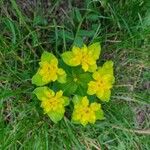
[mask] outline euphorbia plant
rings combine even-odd
[[[34,92],[37,97],[41,102],[41,106],[43,109],[45,114],[47,114],[53,122],[57,123],[59,121],[63,118],[65,111],[65,107],[71,103],[75,104],[74,105],[74,109],[70,111],[72,111],[72,119],[71,119],[73,123],[80,123],[84,126],[89,123],[94,123],[98,120],[104,120],[104,114],[100,102],[104,101],[108,102],[110,99],[111,89],[115,80],[113,72],[113,61],[106,61],[103,66],[97,66],[97,61],[99,57],[101,50],[100,43],[95,43],[88,46],[84,45],[81,47],[73,46],[72,51],[67,51],[62,54],[60,58],[56,58],[53,54],[45,51],[42,55],[39,64],[39,68],[37,72],[32,79],[32,83],[38,86],[34,91]]]

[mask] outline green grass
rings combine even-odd
[[[103,0],[99,1],[85,0],[83,3],[78,0],[65,2],[58,0],[52,1],[50,5],[46,9],[45,4],[39,4],[31,9],[27,8],[23,9],[24,2],[17,4],[15,0],[8,2],[4,0],[0,0],[0,70],[1,74],[0,81],[1,86],[0,105],[0,149],[33,149],[42,150],[53,149],[60,150],[64,149],[68,150],[73,149],[77,150],[81,149],[114,150],[150,150],[150,100],[148,91],[150,84],[150,74],[149,70],[150,66],[148,63],[150,46],[150,2],[142,0]],[[31,83],[31,78],[36,71],[38,66],[38,62],[41,54],[44,50],[50,51],[59,56],[63,51],[68,50],[74,43],[79,45],[83,42],[88,44],[96,41],[100,41],[102,46],[101,62],[111,59],[115,64],[115,72],[116,82],[112,94],[110,102],[102,105],[105,112],[106,121],[99,121],[94,125],[89,125],[85,127],[72,124],[66,117],[57,124],[53,124],[47,116],[43,114],[39,102],[32,92],[35,87]]]

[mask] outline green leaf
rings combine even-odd
[[[70,60],[73,58],[73,53],[70,51],[66,52],[65,51],[62,55],[62,58],[65,63],[70,66],[76,66],[76,64],[72,64]]]
[[[47,97],[46,92],[47,91],[51,93],[53,96],[55,94],[52,90],[45,86],[44,87],[40,87],[36,88],[33,92],[37,97],[40,101],[41,99],[42,101],[43,97]]]
[[[45,95],[44,91],[47,91],[48,89],[48,87],[39,87],[37,88],[32,92],[37,96],[37,98],[40,100],[42,100],[43,97],[45,97]]]
[[[77,36],[74,41],[74,46],[81,47],[82,47],[84,43],[83,42],[83,38],[82,37],[84,36]]]
[[[111,90],[105,90],[103,95],[98,97],[98,99],[99,97],[101,101],[109,102],[111,94]]]
[[[61,83],[66,83],[66,76],[58,76],[58,77],[57,81]]]
[[[85,30],[80,30],[78,34],[79,37],[85,37],[83,36],[90,37],[94,37],[92,36],[96,33],[95,32],[94,30],[87,30],[89,31]]]
[[[104,120],[105,119],[104,114],[102,109],[100,110],[95,112],[96,116],[96,119],[100,120]]]
[[[89,67],[88,71],[91,72],[92,72],[96,71],[97,67],[97,64],[96,64],[89,66]]]
[[[79,75],[79,82],[82,87],[86,88],[88,83],[92,80],[92,74],[88,72],[84,73],[83,73]]]
[[[82,66],[78,66],[76,67],[72,67],[72,72],[73,76],[79,76],[81,74],[85,73],[81,67]]]
[[[47,81],[43,81],[42,78],[42,76],[37,72],[32,78],[32,84],[34,84],[38,86],[42,86],[48,83]]]
[[[113,73],[113,61],[106,61],[103,66],[103,68],[102,66],[104,74],[108,74],[112,75]]]
[[[63,113],[54,112],[50,112],[49,114],[48,112],[48,115],[53,122],[56,123],[62,119],[64,115],[64,111]]]
[[[76,94],[78,94],[82,96],[88,95],[87,94],[88,84],[92,79],[92,74],[88,72],[84,73],[80,73],[78,77],[78,81],[79,79],[78,84],[78,89],[76,90]]]
[[[69,104],[70,102],[68,97],[64,96],[63,95],[64,102],[65,100],[64,106],[70,105]]]
[[[72,69],[75,68],[68,65],[61,59],[59,59],[59,67],[61,68],[65,68],[65,71],[67,75],[68,76],[72,75]]]
[[[58,74],[58,76],[57,81],[60,83],[66,83],[66,79],[67,75],[65,72],[62,74]]]
[[[72,82],[73,83],[66,84],[68,85],[64,88],[64,92],[68,95],[71,95],[75,93],[77,89],[78,85],[77,87],[77,84]]]
[[[82,87],[84,86],[79,85],[76,91],[76,94],[83,96],[87,95],[87,87]]]
[[[97,60],[99,57],[101,51],[101,47],[99,42],[95,42],[97,43],[91,44],[92,45],[88,46],[88,50],[92,52],[93,53],[93,57]]]
[[[106,75],[110,75],[111,77],[112,83],[116,82],[115,81],[114,73],[112,72],[114,72],[113,69],[113,62],[111,61],[106,61],[103,65],[103,66],[98,68],[98,71],[101,76]]]
[[[51,53],[50,53],[46,51],[44,51],[41,57],[41,61],[46,61],[50,63],[52,61],[50,60],[55,60],[58,65],[58,63],[57,58]]]
[[[76,92],[78,85],[77,87],[77,83],[76,83],[71,79],[73,78],[67,78],[67,82],[63,84],[58,83],[60,82],[56,82],[53,84],[53,88],[57,90],[63,90],[64,94],[68,96],[70,96]]]
[[[73,104],[75,105],[81,101],[82,97],[79,95],[75,95],[72,100]]]
[[[81,22],[82,18],[81,14],[78,8],[75,8],[75,12],[76,16],[78,22]]]
[[[72,117],[71,122],[74,124],[80,124],[80,122],[78,121],[73,120],[73,119]]]

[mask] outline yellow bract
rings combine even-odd
[[[41,106],[43,109],[45,114],[46,114],[50,117],[52,121],[56,123],[62,119],[64,115],[65,110],[65,106],[69,105],[69,98],[65,96],[63,96],[63,92],[61,90],[55,93],[54,91],[45,86],[43,87],[39,87],[34,90],[34,92],[39,100],[41,101]]]
[[[46,81],[50,81],[48,82],[57,80],[57,73],[58,69],[56,61],[53,60],[49,63],[45,61],[46,62],[40,62],[40,67],[39,71],[38,71],[41,76],[43,81],[45,82]]]
[[[38,71],[39,74],[41,75],[43,82],[48,82],[55,81],[57,80],[59,75],[62,75],[60,76],[65,75],[66,77],[66,75],[65,71],[57,66],[58,62],[56,60],[52,60],[50,63],[46,62],[40,62],[40,67]]]
[[[98,69],[98,71],[94,72],[93,75],[94,80],[89,82],[88,85],[88,89],[87,93],[90,95],[96,94],[98,98],[102,100],[103,101],[109,101],[111,93],[111,92],[110,88],[111,89],[115,79],[113,73],[113,62],[111,61],[107,61],[103,66]]]
[[[72,52],[73,52],[73,56],[74,58],[70,60],[71,63],[75,65],[80,65],[81,63],[82,67],[82,68],[84,71],[88,71],[89,67],[95,65],[96,65],[96,59],[94,59],[94,58],[91,51],[88,51],[88,48],[84,45],[81,49],[77,47],[73,47]]]
[[[47,91],[45,91],[45,93],[46,97],[43,97],[42,100],[41,106],[44,110],[45,113],[58,112],[64,113],[65,111],[64,106],[65,102],[62,96],[63,92],[61,91],[57,92],[56,95],[53,93],[51,93]]]
[[[96,70],[97,68],[96,60],[99,58],[101,48],[100,50],[100,45],[99,43],[95,43],[87,47],[85,44],[84,46],[80,48],[75,46],[71,49],[73,50],[68,52],[63,53],[62,57],[65,63],[71,66],[76,66],[81,65],[83,70],[86,72],[87,71],[88,71],[92,72]]]
[[[72,120],[76,122],[79,122],[84,126],[89,123],[90,123],[94,124],[97,119],[99,119],[103,118],[103,114],[101,109],[101,105],[95,102],[90,104],[89,106],[89,99],[88,101],[87,96],[86,96],[84,97],[74,105],[74,109],[72,117]],[[97,117],[96,113],[99,112],[99,110],[101,114],[100,118],[98,117]]]
[[[56,57],[51,53],[47,52],[44,52],[41,57],[41,62],[39,63],[40,67],[37,72],[33,77],[32,79],[32,83],[37,85],[38,86],[42,86],[50,82],[58,80],[58,82],[63,83],[67,82],[66,81],[66,74],[64,70],[60,68],[58,68],[58,61]]]

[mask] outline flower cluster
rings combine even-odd
[[[80,48],[75,46],[72,49],[72,51],[65,52],[62,56],[63,59],[65,63],[71,66],[76,66],[81,65],[83,70],[85,71],[89,71],[92,72],[96,70],[97,68],[96,60],[99,58],[100,52],[100,45],[99,43],[95,43],[93,44],[88,47],[86,45],[82,45],[84,46]]]
[[[38,86],[42,86],[50,82],[54,82],[54,81],[58,80],[58,82],[64,83],[66,79],[66,74],[65,72],[62,68],[58,68],[58,61],[56,57],[52,54],[47,52],[44,52],[41,57],[41,62],[39,63],[40,67],[37,72],[33,77],[32,79],[32,83],[37,85]]]
[[[48,115],[51,119],[52,121],[56,123],[57,121],[61,120],[64,115],[65,111],[65,106],[69,105],[69,101],[68,97],[64,96],[63,95],[63,91],[61,91],[61,90],[56,93],[52,90],[45,86],[43,87],[39,87],[34,90],[34,92],[38,98],[40,101],[41,99],[41,106],[43,109],[45,114],[49,114]]]
[[[41,106],[43,109],[44,113],[48,115],[52,121],[56,123],[62,119],[66,110],[65,111],[65,107],[71,103],[71,100],[74,105],[74,109],[72,115],[72,123],[80,123],[84,126],[89,123],[94,124],[98,120],[104,120],[104,114],[100,103],[96,102],[92,102],[99,100],[108,102],[110,100],[111,90],[115,80],[113,72],[113,61],[106,61],[101,67],[96,65],[101,51],[100,43],[95,43],[88,46],[84,45],[81,47],[73,46],[72,50],[63,53],[60,59],[58,59],[51,53],[47,52],[43,52],[39,66],[40,66],[36,74],[32,78],[32,84],[39,86],[34,91],[34,93],[41,102]]]
[[[89,106],[89,101],[87,97],[88,96],[83,96],[85,97],[75,97],[74,100],[74,109],[72,117],[72,120],[75,122],[79,122],[83,125],[85,126],[87,123],[91,123],[94,124],[96,120],[100,120],[104,119],[103,114],[103,112],[101,108],[101,105],[95,102],[90,104]]]
[[[111,61],[107,61],[103,66],[98,68],[98,70],[94,72],[92,76],[94,80],[89,82],[88,85],[88,89],[87,93],[90,95],[96,94],[97,97],[103,101],[109,101],[111,93],[111,92],[110,88],[111,89],[115,79],[113,75],[113,62]]]

